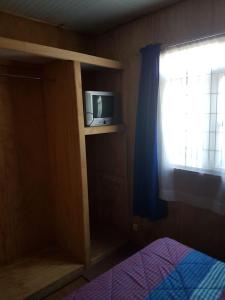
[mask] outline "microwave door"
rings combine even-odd
[[[102,98],[100,95],[97,100],[97,118],[101,118],[102,116]]]

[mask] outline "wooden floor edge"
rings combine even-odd
[[[69,284],[82,275],[85,269],[83,265],[79,270],[74,271],[66,275],[52,283],[46,287],[36,292],[28,297],[27,300],[40,300],[49,296],[53,293]]]

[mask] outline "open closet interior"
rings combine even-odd
[[[38,300],[80,274],[85,267],[100,260],[127,240],[129,228],[129,209],[127,193],[126,132],[121,112],[121,122],[110,126],[84,127],[83,94],[85,90],[114,91],[118,93],[122,109],[122,65],[118,62],[54,48],[0,38],[0,110],[1,114],[0,125],[0,236],[2,242],[0,246],[0,288],[5,299],[23,299],[34,295]]]
[[[0,263],[5,266],[0,269],[0,283],[11,293],[4,299],[21,299],[25,297],[27,291],[22,282],[28,282],[31,275],[39,279],[33,285],[29,284],[30,294],[67,275],[81,271],[82,266],[85,262],[83,230],[81,219],[81,194],[79,190],[81,180],[77,173],[79,161],[76,156],[78,150],[77,139],[74,133],[74,126],[73,122],[76,118],[74,100],[73,77],[71,78],[73,67],[72,62],[56,61],[41,65],[11,62],[1,66],[0,87],[0,102],[1,120],[0,124],[1,146],[0,164],[1,168],[1,199],[0,203],[1,219],[0,225],[1,231]],[[20,292],[12,288],[15,282],[10,279],[10,267],[20,286]],[[72,181],[72,176],[77,179]],[[23,271],[28,269],[28,273]]]

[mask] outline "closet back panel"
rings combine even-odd
[[[47,153],[47,140],[45,126],[45,115],[41,80],[19,79],[8,79],[0,77],[0,82],[0,194],[0,264],[8,263],[13,260],[36,251],[44,246],[50,238],[50,227],[48,214],[49,212],[47,197],[48,182],[47,181],[48,166]]]
[[[90,215],[91,229],[97,225],[112,227],[127,232],[129,225],[129,209],[127,195],[127,189],[126,180],[127,176],[126,163],[126,138],[124,133],[117,134],[107,134],[87,136],[86,139],[88,170],[89,195]]]

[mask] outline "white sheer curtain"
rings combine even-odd
[[[168,200],[184,201],[188,203],[215,211],[225,215],[225,37],[201,42],[194,43],[184,46],[172,48],[162,53],[160,59],[160,83],[158,121],[159,159],[160,193],[161,199]]]

